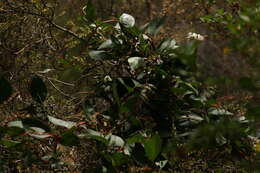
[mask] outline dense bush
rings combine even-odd
[[[32,99],[23,110],[29,113],[29,116],[12,121],[0,127],[0,141],[1,147],[6,153],[0,156],[3,171],[11,167],[17,167],[16,160],[20,161],[20,167],[26,168],[35,165],[47,165],[55,169],[62,169],[64,162],[61,158],[62,152],[57,148],[61,146],[70,147],[81,147],[85,140],[92,141],[99,161],[95,168],[86,171],[93,172],[150,172],[162,171],[173,172],[177,171],[185,172],[194,170],[204,172],[212,170],[225,172],[225,167],[215,164],[195,168],[191,165],[183,165],[183,160],[206,158],[213,162],[215,158],[224,157],[224,164],[237,166],[234,168],[243,171],[242,164],[237,165],[234,159],[238,158],[248,164],[251,172],[257,164],[254,159],[255,148],[253,146],[252,135],[255,135],[254,118],[259,111],[259,107],[254,107],[247,112],[248,117],[238,111],[245,111],[241,106],[237,109],[218,104],[216,97],[216,89],[196,80],[197,60],[197,49],[201,41],[197,40],[191,40],[179,46],[174,39],[168,38],[160,40],[154,39],[161,29],[166,17],[162,16],[141,27],[136,26],[134,18],[128,14],[124,14],[110,21],[102,21],[98,20],[94,6],[89,2],[83,9],[84,27],[73,24],[73,32],[56,24],[49,16],[48,10],[53,10],[55,4],[47,4],[37,7],[47,14],[40,13],[40,19],[48,23],[47,29],[57,29],[71,36],[66,38],[65,55],[45,65],[53,67],[34,70],[26,76],[29,85],[28,89]],[[53,99],[62,101],[58,95],[59,93],[68,99],[72,99],[80,113],[80,117],[69,120],[64,116],[60,118],[55,117],[49,106],[49,100]],[[0,103],[5,106],[9,101],[15,88],[9,81],[9,75],[1,74],[0,83]],[[57,38],[62,39],[63,35],[57,31],[51,34],[53,40]],[[48,147],[48,152],[44,153],[36,146]],[[23,13],[32,13],[29,9]],[[228,163],[229,158],[235,163]],[[41,3],[33,2],[36,6]],[[59,85],[53,84],[55,80]],[[209,20],[208,16],[203,20]],[[56,91],[49,88],[53,87]]]

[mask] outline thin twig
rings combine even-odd
[[[51,77],[47,77],[43,75],[40,74],[36,74],[44,78],[48,78],[46,79],[51,80],[67,85],[75,87],[74,86],[76,85],[69,83],[65,82]]]
[[[48,80],[52,80],[66,85],[74,87],[76,85],[69,83],[65,82],[54,78],[48,77],[47,78]]]
[[[41,14],[36,13],[28,11],[22,10],[11,9],[13,10],[10,10],[16,12],[21,13],[28,14],[30,15],[37,16],[48,21],[52,26],[70,35],[82,41],[88,41],[78,35],[72,31],[57,24],[52,21],[52,20]]]
[[[75,98],[67,94],[62,91],[57,87],[55,86],[53,82],[49,79],[47,77],[48,80],[54,88],[58,91],[63,95],[67,97],[69,97],[73,99],[75,99]]]
[[[45,18],[51,25],[60,30],[78,39],[82,41],[88,41],[86,40],[70,30],[59,25],[58,25],[51,20],[50,20],[46,18]]]

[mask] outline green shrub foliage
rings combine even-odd
[[[65,81],[81,80],[80,76],[89,76],[90,84],[93,91],[82,103],[81,107],[84,119],[80,121],[68,121],[56,118],[50,115],[38,118],[27,118],[9,122],[6,126],[0,127],[0,145],[9,149],[10,152],[21,153],[15,157],[21,157],[22,161],[29,166],[33,163],[40,164],[43,160],[57,167],[58,154],[56,148],[60,144],[68,147],[77,146],[85,139],[96,141],[97,152],[102,159],[101,171],[106,172],[127,172],[129,166],[148,167],[158,170],[163,169],[170,172],[174,170],[181,160],[197,152],[219,149],[228,150],[230,154],[246,155],[253,151],[248,135],[252,132],[250,121],[216,105],[215,94],[215,88],[203,84],[196,80],[196,52],[200,41],[195,40],[179,45],[175,40],[168,38],[154,41],[154,37],[162,28],[165,18],[158,18],[139,28],[131,15],[124,14],[116,20],[117,23],[110,24],[95,20],[96,12],[92,4],[88,3],[83,9],[87,25],[85,31],[86,36],[74,37],[75,45],[68,51],[68,58],[60,59],[60,63],[67,68],[58,76]],[[47,92],[47,87],[43,78],[47,74],[37,73],[31,80],[29,90],[33,99],[33,104],[39,107],[45,107],[44,101],[52,94]],[[52,140],[52,154],[38,158],[36,153],[29,150],[28,143],[40,143],[44,145]],[[4,78],[0,78],[1,97],[0,102],[7,100],[12,90],[10,85]],[[82,56],[84,61],[78,64],[70,63],[70,57],[73,56],[75,50],[81,50],[81,54],[76,56]],[[102,124],[90,125],[97,116],[102,120]],[[248,21],[246,16],[241,16],[241,20]]]

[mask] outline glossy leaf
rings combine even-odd
[[[180,119],[193,120],[198,121],[199,122],[204,120],[202,117],[194,114],[189,114],[191,115],[185,115],[180,117]]]
[[[92,3],[92,2],[93,1],[89,0],[86,6],[82,8],[84,9],[83,10],[84,16],[87,20],[92,21],[96,18],[96,9]]]
[[[132,143],[139,143],[143,144],[145,141],[145,137],[141,135],[138,134],[138,135],[133,136],[127,139],[127,143],[131,144]]]
[[[45,124],[39,120],[32,118],[25,118],[19,121],[12,121],[8,123],[8,127],[13,127],[22,129],[27,130],[33,131],[39,133],[43,133],[47,131],[47,132],[50,131],[49,127]]]
[[[29,136],[33,137],[37,139],[43,139],[51,137],[53,135],[47,134],[39,134],[29,133]]]
[[[17,127],[7,127],[6,126],[5,131],[6,129],[5,134],[8,136],[14,137],[22,134],[26,131],[24,129]]]
[[[254,106],[249,108],[248,109],[246,115],[247,118],[251,119],[255,119],[259,120],[260,118],[260,106]]]
[[[24,128],[28,129],[29,127],[30,129],[31,130],[35,130],[33,131],[39,132],[50,131],[50,129],[46,124],[39,120],[34,118],[26,118],[21,120]],[[45,131],[42,131],[43,130]]]
[[[144,58],[138,57],[130,57],[128,60],[129,65],[132,70],[135,70],[143,66],[144,66]]]
[[[75,124],[77,123],[70,121],[66,121],[50,116],[48,116],[48,120],[55,125],[64,127],[69,129],[77,125]]]
[[[120,105],[120,100],[118,92],[118,88],[119,88],[116,81],[113,81],[112,87],[113,97],[115,101],[116,104],[117,102],[117,105]]]
[[[41,78],[39,76],[35,75],[32,79],[30,85],[30,89],[29,87],[30,93],[31,95],[34,100],[39,103],[43,103],[45,100],[47,96],[47,88],[45,84]]]
[[[1,90],[0,95],[0,104],[1,104],[9,98],[12,94],[13,89],[12,88],[11,84],[3,77],[0,76],[0,92]]]
[[[162,18],[157,18],[153,20],[148,24],[144,26],[142,30],[147,33],[153,35],[158,34],[161,29],[165,21],[166,17],[160,17]]]
[[[79,78],[81,74],[80,68],[79,70],[77,67],[70,66],[70,67],[66,69],[62,72],[60,76],[60,80],[66,82],[71,83],[70,86],[73,86],[73,82],[74,82],[79,79]]]
[[[75,146],[79,145],[79,141],[80,143],[78,136],[73,133],[74,132],[70,130],[66,132],[61,135],[60,143],[65,146]]]
[[[145,165],[152,164],[150,163],[151,161],[146,157],[146,153],[142,145],[143,144],[137,143],[136,143],[132,149],[131,152],[131,156],[134,161],[139,165],[143,166]]]
[[[83,134],[80,134],[79,137],[83,137],[83,138],[85,137],[91,139],[93,139],[102,143],[106,145],[106,147],[109,143],[109,142],[102,133],[99,132],[91,129],[87,129],[87,133]]]
[[[98,47],[99,51],[101,49],[105,49],[112,48],[116,45],[111,41],[113,40],[109,39],[105,41]]]
[[[166,38],[168,39],[163,40],[159,46],[158,51],[161,52],[169,50],[172,50],[178,48],[177,44],[176,46],[176,41],[170,38]]]
[[[162,144],[160,136],[156,134],[156,135],[153,136],[149,139],[145,141],[144,146],[145,151],[146,155],[149,159],[149,160],[154,161],[159,154],[160,154],[161,150]]]
[[[109,141],[108,145],[111,146],[123,147],[125,143],[123,139],[121,137],[114,135],[110,134],[106,136],[105,139]]]
[[[21,144],[21,142],[7,139],[3,139],[3,137],[0,141],[0,145],[1,144],[9,148],[12,147],[14,147],[20,144]]]
[[[257,89],[255,85],[255,83],[252,78],[246,77],[242,77],[241,79],[240,77],[239,84],[242,89],[245,89],[251,91],[256,91]]]
[[[232,115],[234,114],[224,109],[217,109],[213,108],[209,110],[209,114],[218,116],[221,115]]]
[[[124,153],[115,152],[117,153],[109,154],[105,155],[105,156],[109,161],[110,159],[110,161],[114,167],[117,167],[122,165],[126,163],[127,163],[126,155],[122,154]]]
[[[12,121],[8,123],[8,127],[13,127],[24,128],[24,127],[22,123],[22,121]]]
[[[96,50],[98,51],[92,50],[94,51],[90,51],[89,54],[90,57],[95,60],[104,60],[109,59],[109,55],[105,52],[107,51],[100,50]]]

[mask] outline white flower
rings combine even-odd
[[[189,32],[187,38],[189,39],[193,39],[203,41],[205,39],[204,36],[201,35],[196,33]]]
[[[110,76],[108,75],[107,74],[104,78],[104,82],[111,82],[112,80]]]
[[[124,13],[120,16],[119,21],[120,23],[127,28],[133,27],[135,25],[135,21],[134,17],[128,14]]]

